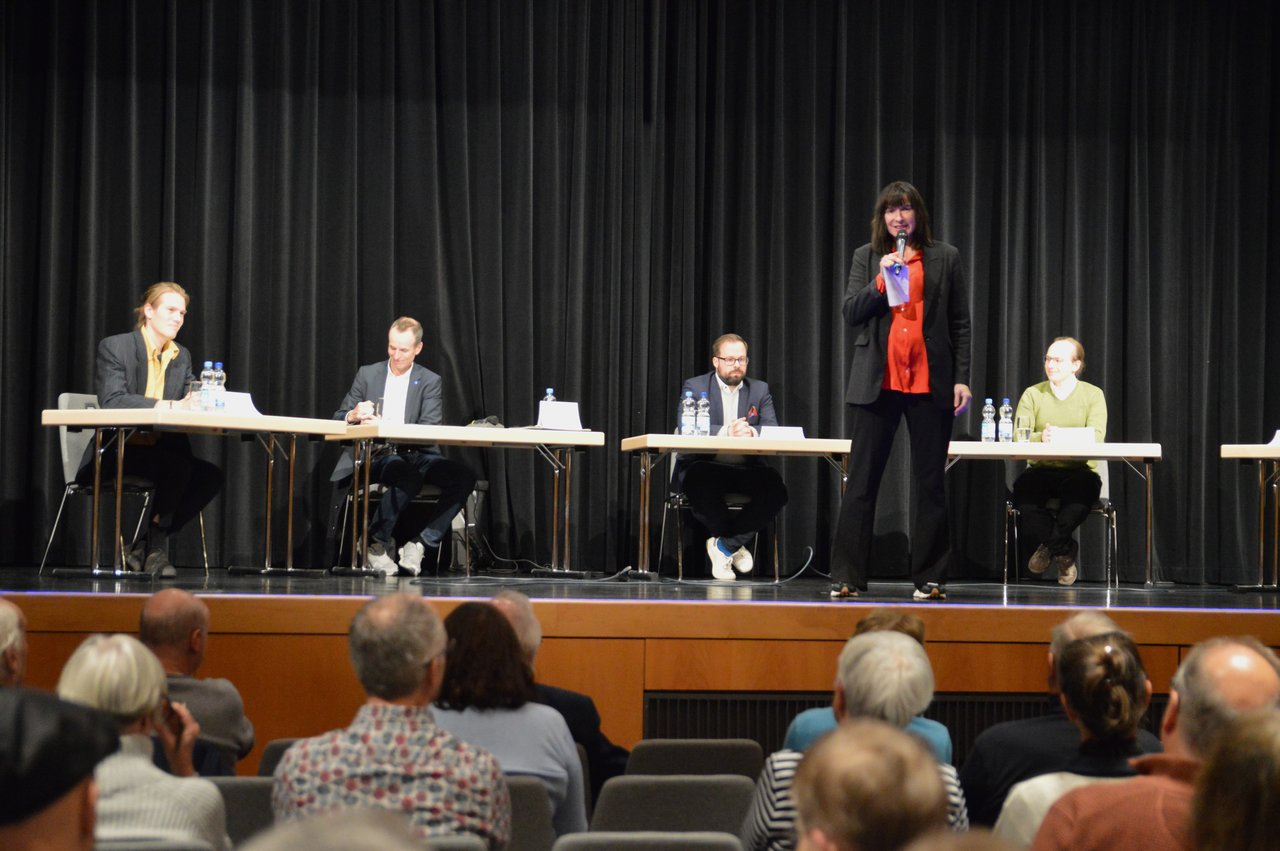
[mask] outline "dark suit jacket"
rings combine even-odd
[[[152,408],[158,400],[144,395],[147,386],[148,370],[146,346],[141,329],[106,337],[98,344],[95,363],[95,391],[101,408]],[[185,397],[189,380],[193,380],[191,352],[174,341],[179,353],[166,369],[163,399],[179,400]],[[81,469],[92,465],[94,445],[90,442],[82,459]]]
[[[778,421],[767,382],[746,377],[738,392],[738,410],[727,418],[731,421],[742,416],[758,432],[762,426],[777,426]],[[682,398],[685,390],[692,390],[696,401],[702,392],[706,392],[711,405],[710,414],[710,432],[713,437],[726,422],[721,393],[714,370],[705,374],[686,379],[680,393]],[[677,459],[673,477],[673,491],[680,491],[686,466],[698,460],[707,460],[712,456],[680,454]],[[765,463],[762,459],[752,456],[745,462],[756,464]],[[677,415],[677,431],[679,426]]]
[[[924,306],[923,331],[929,374],[931,400],[939,406],[951,409],[954,404],[954,384],[969,384],[971,330],[964,274],[958,250],[949,244],[936,242],[923,250],[924,279]],[[875,282],[882,256],[866,244],[855,251],[846,289],[843,311],[846,321],[854,328],[855,342],[845,399],[848,404],[870,404],[880,396],[887,362],[888,337],[893,318],[886,294],[878,292]]]
[[[439,375],[416,363],[411,368],[410,378],[405,407],[405,422],[411,424],[433,425],[442,423],[442,380]],[[340,407],[333,415],[334,419],[345,420],[348,413],[361,401],[375,401],[384,395],[388,366],[385,360],[360,367],[350,389],[344,398]],[[352,452],[349,448],[343,452],[331,476],[331,481],[338,482],[350,477],[354,468]],[[418,451],[438,452],[435,446],[421,446]]]
[[[592,799],[596,799],[605,781],[612,777],[624,774],[629,754],[626,749],[612,743],[601,731],[599,714],[592,698],[584,694],[539,683],[535,685],[536,701],[557,710],[564,718],[574,741],[583,746],[588,758]]]

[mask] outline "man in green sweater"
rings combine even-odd
[[[1024,552],[1032,552],[1026,565],[1033,574],[1042,574],[1051,566],[1056,570],[1059,584],[1070,585],[1076,581],[1078,544],[1073,536],[1100,495],[1101,480],[1097,473],[1097,461],[1043,460],[1030,462],[1013,486],[1011,499],[1019,514],[1019,539]],[[1085,356],[1082,344],[1072,337],[1059,337],[1049,346],[1044,359],[1047,380],[1026,388],[1019,401],[1014,421],[1032,423],[1032,441],[1053,442],[1058,429],[1092,427],[1096,441],[1105,441],[1107,416],[1105,396],[1100,388],[1079,379],[1084,367]],[[1047,508],[1050,499],[1059,502],[1055,512]]]

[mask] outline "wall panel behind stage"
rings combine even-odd
[[[1280,423],[1274,344],[1265,333],[1277,320],[1277,120],[1276,15],[1266,3],[795,2],[102,2],[3,3],[0,66],[0,461],[0,563],[36,559],[60,492],[55,435],[37,424],[60,390],[91,387],[94,340],[129,326],[131,306],[149,282],[178,279],[195,297],[181,340],[199,357],[223,357],[232,379],[268,413],[329,416],[358,364],[381,358],[388,320],[407,312],[427,326],[423,362],[445,376],[447,422],[493,413],[512,426],[530,422],[543,386],[582,403],[585,423],[610,437],[668,429],[678,380],[708,367],[708,340],[732,328],[752,341],[751,371],[770,380],[784,420],[820,437],[847,433],[842,392],[852,340],[839,314],[847,267],[880,184],[904,176],[923,188],[940,238],[958,245],[968,266],[975,335],[974,392],[1013,395],[1037,376],[1045,342],[1061,332],[1081,336],[1088,349],[1088,378],[1109,391],[1111,439],[1164,443],[1156,478],[1156,544],[1163,577],[1186,581],[1250,579],[1256,521],[1252,472],[1217,460],[1217,443],[1264,441]],[[635,467],[611,449],[585,454],[579,466],[578,564],[611,569],[633,561]],[[497,550],[545,561],[549,549],[545,470],[531,453],[464,454],[491,481],[490,520]],[[260,448],[210,439],[200,449],[228,467],[230,495],[205,515],[215,562],[244,561],[260,552]],[[994,575],[999,469],[972,465],[952,471],[953,524],[964,575]],[[793,566],[811,543],[823,565],[838,496],[832,476],[815,461],[791,461],[784,541]],[[299,492],[300,563],[320,564],[332,452],[306,446]],[[906,464],[894,458],[882,502],[883,576],[905,575]],[[1139,578],[1142,502],[1138,480],[1113,469],[1130,578]],[[178,563],[194,563],[194,541],[183,541]],[[973,415],[958,422],[958,436],[977,431]]]

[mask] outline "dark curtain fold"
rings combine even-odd
[[[61,489],[56,434],[37,421],[60,391],[90,388],[95,340],[131,326],[131,309],[148,283],[174,278],[194,295],[182,340],[198,358],[223,358],[233,389],[250,390],[263,412],[328,417],[359,364],[381,358],[390,319],[413,314],[427,327],[422,362],[444,375],[448,423],[495,413],[510,426],[530,423],[544,386],[581,403],[585,425],[608,433],[607,448],[578,456],[575,565],[612,570],[634,561],[636,465],[615,450],[622,436],[670,429],[680,378],[709,368],[709,341],[731,329],[751,342],[751,372],[770,381],[783,421],[825,438],[847,435],[843,390],[852,339],[839,313],[846,275],[880,185],[901,176],[923,189],[939,238],[959,246],[967,268],[974,325],[973,392],[1011,398],[1041,376],[1040,355],[1054,335],[1074,334],[1087,346],[1087,378],[1108,391],[1111,440],[1162,442],[1154,501],[1159,576],[1184,582],[1238,582],[1255,578],[1256,472],[1217,457],[1220,442],[1264,442],[1280,424],[1268,331],[1280,313],[1273,245],[1277,245],[1277,15],[1267,2],[1110,2],[725,0],[267,2],[212,0],[56,1],[1,4],[0,113],[0,530],[5,564],[37,559]],[[548,472],[532,453],[458,451],[491,485],[488,530],[499,553],[542,561],[549,557]],[[261,557],[263,452],[254,443],[208,439],[197,445],[229,471],[228,495],[205,514],[216,563]],[[949,473],[958,576],[997,576],[1002,469],[970,462]],[[780,460],[791,491],[782,538],[792,570],[810,545],[824,568],[839,497],[835,476],[819,460]],[[300,455],[298,562],[320,565],[332,448],[309,443]],[[905,576],[909,470],[900,450],[890,464],[879,520],[878,576]],[[1113,463],[1111,493],[1121,508],[1125,579],[1141,578],[1143,482]],[[976,413],[957,421],[956,437],[976,435]],[[195,563],[195,541],[181,540],[178,563]]]

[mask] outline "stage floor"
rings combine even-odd
[[[914,603],[909,582],[873,581],[867,594],[847,603],[837,603],[829,599],[827,579],[803,574],[775,584],[769,575],[730,582],[698,579],[679,581],[669,576],[638,582],[630,572],[608,577],[597,574],[585,578],[533,577],[527,574],[491,573],[469,577],[452,571],[425,578],[385,580],[336,577],[324,572],[278,570],[269,575],[232,575],[224,569],[179,568],[177,579],[99,578],[38,575],[37,568],[0,568],[0,593],[145,594],[162,587],[178,587],[202,594],[334,597],[375,595],[411,589],[431,598],[485,598],[502,588],[516,588],[533,599],[599,601],[779,603],[808,603],[828,605]],[[948,602],[927,605],[1091,608],[1096,607],[1207,610],[1277,610],[1280,606],[1278,592],[1240,592],[1228,587],[1158,584],[1154,589],[1132,584],[1109,589],[1098,583],[1079,582],[1067,588],[1050,581],[1025,581],[1006,586],[992,581],[956,580],[947,584]]]

